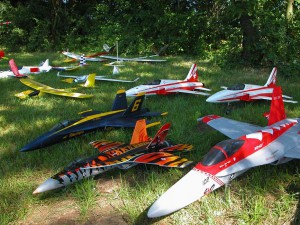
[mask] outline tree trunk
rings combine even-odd
[[[258,42],[257,33],[257,32],[251,20],[253,18],[246,13],[241,15],[239,20],[240,20],[241,29],[243,34],[242,47],[242,58],[245,60],[251,60],[252,62],[253,55],[256,50],[255,48],[256,42],[257,40]]]
[[[287,7],[286,14],[286,18],[289,22],[292,18],[293,16],[293,8],[294,0],[287,0]]]

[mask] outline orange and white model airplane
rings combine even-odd
[[[208,97],[206,101],[212,103],[227,103],[241,101],[267,100],[271,100],[272,98],[273,89],[276,85],[276,81],[277,69],[278,68],[274,67],[265,85],[241,84],[237,84],[230,87],[221,87],[225,89],[225,90],[220,91]],[[297,103],[297,101],[289,100],[293,98],[292,97],[284,95],[283,94],[284,101],[283,99],[284,102]]]
[[[191,67],[189,72],[185,80],[168,80],[164,79],[160,80],[155,80],[148,83],[130,89],[126,91],[126,95],[129,96],[135,96],[139,94],[144,92],[146,96],[147,95],[161,95],[181,93],[193,94],[204,95],[210,95],[207,93],[201,91],[212,91],[209,89],[204,87],[204,84],[198,81],[198,76],[197,65],[193,64]]]

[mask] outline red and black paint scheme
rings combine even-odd
[[[124,169],[128,169],[138,164],[147,164],[156,165],[164,167],[181,168],[188,166],[192,162],[185,158],[173,154],[171,153],[190,151],[193,147],[188,144],[181,144],[173,145],[171,142],[164,140],[170,128],[170,124],[164,124],[151,141],[148,137],[144,141],[132,144],[126,144],[119,142],[114,142],[102,140],[90,143],[99,150],[99,155],[82,160],[73,162],[73,163],[63,170],[47,180],[36,189],[32,194],[36,194],[67,186],[90,176],[95,176],[99,174],[115,168]]]
[[[107,128],[134,128],[136,121],[143,118],[150,118],[168,114],[166,113],[156,112],[152,112],[147,108],[141,108],[145,98],[146,97],[142,94],[136,97],[127,108],[127,105],[126,95],[124,89],[117,92],[113,105],[112,110],[108,112],[102,113],[95,110],[87,111],[80,113],[82,117],[78,119],[64,121],[57,124],[52,129],[38,137],[25,146],[19,151],[24,152],[35,150],[46,147],[84,134],[98,130],[103,130]],[[149,122],[147,120],[147,125]]]

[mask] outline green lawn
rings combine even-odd
[[[0,197],[0,224],[177,224],[300,224],[300,186],[299,159],[283,165],[275,166],[270,165],[254,168],[235,180],[227,188],[223,187],[181,210],[167,217],[155,219],[147,219],[146,213],[151,204],[172,185],[190,170],[192,166],[185,169],[166,169],[153,166],[137,166],[127,171],[115,170],[101,175],[95,179],[88,179],[69,187],[34,196],[32,193],[40,184],[76,159],[84,158],[97,153],[88,143],[100,139],[129,142],[131,137],[131,130],[115,130],[94,133],[40,150],[20,154],[19,149],[36,137],[48,130],[57,123],[66,119],[79,118],[78,112],[90,109],[109,111],[116,92],[120,89],[127,89],[154,79],[185,79],[192,63],[197,63],[201,81],[215,92],[220,90],[220,86],[227,86],[238,82],[264,85],[272,68],[258,70],[250,68],[235,70],[223,70],[213,63],[192,58],[176,57],[168,57],[166,63],[152,64],[126,63],[126,66],[120,68],[121,74],[117,77],[133,80],[139,75],[140,79],[135,83],[117,83],[96,81],[96,88],[84,88],[77,85],[61,82],[54,71],[38,75],[30,75],[32,79],[56,88],[77,88],[76,92],[95,94],[93,98],[80,100],[51,95],[46,95],[20,100],[13,95],[17,93],[29,89],[17,79],[0,79],[0,86]],[[172,126],[168,138],[176,143],[186,143],[193,144],[194,150],[185,156],[197,163],[212,146],[227,137],[215,131],[198,127],[196,119],[204,115],[215,114],[263,126],[268,123],[262,114],[269,110],[269,102],[265,101],[249,103],[235,103],[229,116],[225,114],[226,106],[221,104],[207,104],[204,97],[184,94],[169,96],[157,96],[147,97],[144,106],[154,111],[168,112],[167,116],[160,118],[153,118],[152,121],[171,122]],[[62,62],[65,56],[58,53],[29,53],[27,54],[8,54],[8,58],[14,58],[18,65],[36,65],[49,57],[51,65],[69,65]],[[277,81],[282,87],[284,94],[289,95],[300,102],[299,77],[286,79],[280,76],[280,67]],[[90,62],[88,66],[72,72],[66,72],[62,74],[87,74],[95,71],[99,75],[111,74],[112,68],[99,63]],[[286,103],[286,114],[291,118],[300,116],[300,105]],[[0,71],[8,68],[8,62],[3,60],[0,63]],[[149,134],[153,136],[159,127],[149,128]]]

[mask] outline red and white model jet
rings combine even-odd
[[[145,92],[145,95],[162,95],[179,93],[183,93],[203,95],[209,95],[208,93],[202,92],[200,91],[211,91],[210,89],[204,88],[204,84],[198,81],[198,76],[197,65],[193,64],[185,80],[155,80],[149,83],[132,88],[126,91],[126,95],[129,96],[135,96],[141,93]]]
[[[266,100],[271,100],[272,98],[273,89],[276,84],[277,67],[274,67],[265,85],[263,86],[259,85],[247,84],[237,84],[233,86],[229,87],[221,87],[225,89],[225,90],[220,91],[208,97],[206,101],[212,103],[226,103],[239,101],[243,101]],[[284,101],[285,102],[297,103],[297,101],[289,100],[287,99],[291,99],[293,98],[289,96],[283,95]]]
[[[268,164],[272,164],[276,165],[287,162],[293,159],[300,159],[300,118],[292,119],[286,119],[281,91],[281,87],[274,87],[274,94],[272,99],[271,108],[268,118],[269,122],[267,127],[261,127],[220,117],[215,115],[206,116],[198,119],[198,121],[209,125],[232,139],[223,141],[214,146],[195,167],[158,199],[151,207],[148,212],[148,217],[158,217],[170,214],[190,204],[214,190],[228,183],[246,171],[254,167]]]

